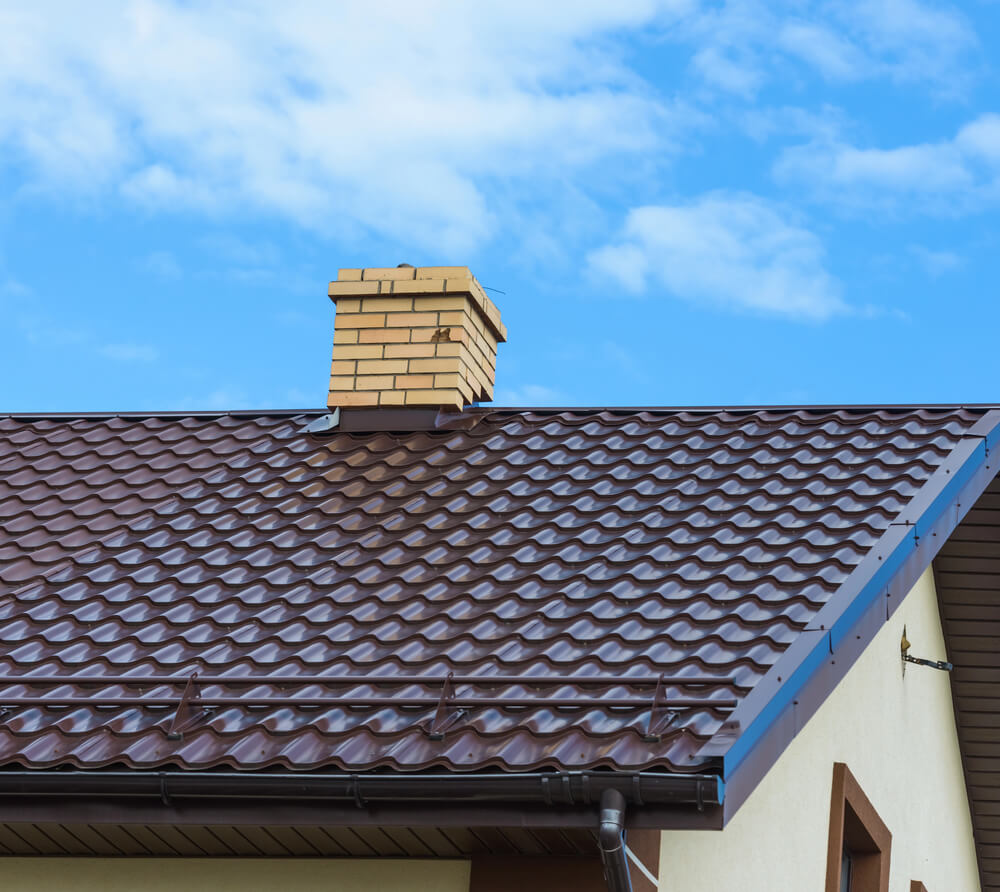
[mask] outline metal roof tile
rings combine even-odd
[[[661,743],[644,741],[656,675],[714,673],[734,680],[671,694],[740,701],[809,622],[984,410],[942,407],[742,410],[474,410],[432,432],[312,435],[301,432],[315,414],[0,418],[0,665],[19,684],[0,697],[76,697],[72,706],[14,705],[0,720],[0,761],[35,766],[155,765],[369,769],[595,767],[692,769],[691,754],[719,728],[732,706],[683,708]],[[203,696],[239,698],[198,718],[178,741],[167,737],[182,684],[92,686],[80,676],[174,677],[201,673],[263,677],[255,685],[200,685]],[[438,741],[426,734],[447,674],[575,677],[557,684],[455,685],[473,703]],[[636,706],[575,706],[595,691],[601,698],[629,698]],[[305,676],[355,677],[350,685],[289,684]],[[590,689],[583,679],[624,674],[638,680]],[[58,686],[22,683],[45,674],[78,678]],[[329,698],[329,706],[296,705],[305,696]],[[121,699],[164,696],[166,707]],[[400,697],[421,697],[422,706],[399,706]],[[400,676],[417,677],[401,688],[385,681]],[[378,698],[378,705],[352,706],[357,697]]]

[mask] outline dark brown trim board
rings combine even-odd
[[[838,892],[841,888],[841,867],[844,848],[851,852],[853,873],[851,887],[852,892],[888,892],[891,842],[891,834],[845,763],[834,763],[825,892]]]
[[[658,886],[661,831],[649,829],[631,829],[627,831],[625,843],[628,851],[629,868],[633,892],[658,892]],[[656,883],[649,881],[646,873],[657,879]]]
[[[928,892],[927,888],[921,881],[913,880],[910,885],[910,892]]]

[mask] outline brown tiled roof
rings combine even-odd
[[[697,752],[824,604],[983,412],[980,408],[897,408],[733,410],[470,410],[439,429],[407,433],[304,433],[318,413],[0,418],[0,765],[264,767],[370,769],[705,768]],[[202,701],[176,708],[186,678],[197,670]]]

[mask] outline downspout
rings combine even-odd
[[[632,892],[625,845],[625,831],[624,824],[626,805],[625,797],[617,790],[609,788],[604,790],[601,796],[600,809],[599,845],[605,880],[609,892]]]

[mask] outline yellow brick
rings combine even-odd
[[[379,328],[377,329],[364,329],[359,332],[359,343],[368,344],[405,343],[410,340],[410,329],[391,329]]]
[[[332,391],[353,391],[355,388],[355,380],[354,376],[331,376],[329,390]]]
[[[493,370],[483,366],[485,365],[468,351],[464,351],[460,357],[460,361],[463,368],[467,368],[472,374],[485,379],[490,378]]]
[[[463,375],[456,373],[449,373],[447,374],[437,374],[433,376],[433,389],[457,389],[467,393],[471,401],[472,387],[465,379]]]
[[[366,298],[363,302],[363,308],[365,312],[380,311],[390,311],[397,312],[411,310],[413,299],[408,297],[391,297]]]
[[[411,267],[394,267],[390,268],[365,268],[362,276],[364,280],[401,280],[414,279],[416,270]]]
[[[424,388],[429,389],[434,387],[434,375],[430,374],[425,374],[419,375],[409,374],[407,375],[397,375],[395,379],[395,384],[396,388],[416,389]]]
[[[335,360],[332,362],[331,373],[333,375],[354,375],[356,363],[354,360]]]
[[[463,357],[461,361],[461,367],[470,379],[478,384],[484,384],[493,379],[492,370],[485,369],[480,365],[476,363],[469,363],[467,357]]]
[[[358,268],[342,268],[338,270],[338,281],[362,281],[362,269]]]
[[[394,405],[399,406],[404,404],[405,398],[405,392],[397,390],[390,390],[380,393],[379,401],[379,405]]]
[[[476,400],[478,397],[479,389],[472,383],[460,378],[459,389],[466,403],[470,403]]]
[[[333,281],[329,285],[329,297],[334,298],[345,296],[358,296],[366,294],[374,294],[378,293],[378,282]]]
[[[354,344],[358,342],[358,330],[354,329],[349,329],[347,330],[335,330],[334,335],[334,345],[349,344]]]
[[[439,357],[457,357],[463,354],[464,346],[462,343],[454,342],[439,342],[433,345],[435,348],[435,355]]]
[[[340,298],[336,304],[336,313],[356,313],[361,312],[361,300],[356,298]]]
[[[373,407],[378,405],[379,394],[375,392],[331,392],[328,397],[328,406],[333,407],[342,407],[346,408],[355,407]]]
[[[354,359],[378,359],[382,357],[382,347],[379,345],[345,345],[341,346],[335,346],[333,355],[335,359],[339,360]]]
[[[452,296],[450,297],[418,297],[414,298],[414,310],[419,311],[465,311],[468,302],[466,297],[460,297]]]
[[[489,340],[476,332],[472,339],[476,346],[485,357],[490,351],[496,349],[491,344]]]
[[[498,340],[503,343],[507,342],[507,328],[502,322],[500,325],[499,337]]]
[[[462,266],[440,266],[438,267],[423,267],[417,268],[416,277],[418,279],[438,278],[445,279],[453,277],[471,276],[470,268]]]
[[[481,395],[492,394],[492,376],[483,373],[481,369],[465,367],[469,373],[473,383],[472,384],[473,389],[476,393]]]
[[[442,326],[462,326],[468,324],[469,318],[466,313],[459,311],[449,311],[439,313],[438,324]]]
[[[412,328],[438,325],[438,314],[430,312],[421,313],[413,312],[407,313],[387,313],[386,322],[387,327],[407,327]]]
[[[456,292],[461,292],[469,294],[473,294],[473,286],[474,278],[468,270],[464,269],[461,273],[446,278],[445,283],[445,291],[449,293]]]
[[[474,330],[485,338],[495,343],[496,339],[496,335],[492,328],[488,320],[480,310],[477,308],[471,311],[472,326]]]
[[[419,372],[442,373],[456,373],[459,367],[455,360],[441,359],[416,359],[410,360],[409,371],[412,373]]]
[[[435,345],[431,343],[422,343],[420,344],[394,344],[386,345],[384,354],[386,358],[426,358],[435,356]]]
[[[472,342],[464,346],[460,355],[463,357],[464,361],[471,365],[482,367],[488,366],[487,354],[484,353],[480,346]]]
[[[335,328],[350,329],[385,328],[385,313],[361,313],[347,314],[337,313],[335,316]]]
[[[393,386],[393,375],[359,375],[356,379],[356,387],[359,390],[374,391],[390,390]]]
[[[500,334],[501,319],[499,311],[493,303],[487,300],[486,309],[486,313],[487,319],[491,325],[495,336]]]
[[[379,360],[362,360],[357,363],[357,374],[367,374],[390,375],[408,372],[408,365],[406,359],[381,359]]]
[[[426,390],[409,390],[405,392],[405,405],[447,406],[461,409],[464,405],[460,392],[456,390],[445,390],[430,389]]]
[[[393,293],[409,294],[440,294],[444,293],[444,279],[421,279],[421,280],[398,282],[393,283]]]

